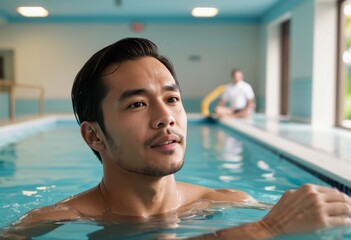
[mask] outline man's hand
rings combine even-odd
[[[298,233],[311,232],[323,228],[329,228],[344,225],[351,225],[351,198],[336,189],[307,184],[296,190],[290,190],[285,193],[279,201],[265,217],[260,222],[269,229],[275,235],[290,233]]]
[[[291,190],[287,191],[272,209],[262,220],[234,227],[223,229],[216,232],[188,239],[196,240],[213,239],[227,240],[236,239],[262,239],[271,238],[280,235],[287,234],[313,232],[318,229],[335,227],[345,225],[351,225],[351,198],[335,189],[307,184],[296,190]]]

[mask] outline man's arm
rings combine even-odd
[[[216,107],[215,108],[214,112],[220,117],[232,114],[232,110],[229,108],[224,105],[226,105],[226,101],[222,98],[221,98],[218,103]]]
[[[252,112],[255,107],[255,103],[254,99],[249,99],[245,108],[242,110],[236,113],[233,113],[233,116],[237,118],[241,118],[248,117]]]
[[[4,231],[0,231],[0,239],[5,240],[17,240],[15,239],[22,240],[29,240],[33,238],[33,237],[37,237],[45,234],[54,230],[63,225],[58,223],[50,222],[34,222],[32,223],[24,224],[20,224],[9,227],[7,227]]]
[[[6,228],[0,232],[0,239],[32,239],[32,237],[40,236],[48,232],[52,231],[63,224],[58,224],[53,222],[56,220],[70,220],[77,219],[81,217],[77,211],[70,207],[64,204],[54,204],[56,205],[48,206],[32,210],[20,218],[18,222]]]
[[[226,102],[225,100],[221,98],[218,103],[217,106],[217,107],[220,106],[224,106]]]
[[[323,228],[328,228],[346,225],[351,225],[351,198],[335,189],[307,184],[296,190],[287,191],[267,215],[261,221],[245,224],[237,227],[233,227],[220,230],[212,233],[188,239],[196,240],[209,239],[261,239],[270,238],[285,234],[302,233],[311,232]]]

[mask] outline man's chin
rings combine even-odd
[[[163,168],[159,166],[144,166],[143,168],[135,169],[125,169],[131,172],[136,173],[142,175],[153,177],[163,177],[174,174],[180,170],[183,166],[184,165],[184,161],[182,161],[182,162],[175,165],[164,167]]]

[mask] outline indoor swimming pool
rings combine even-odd
[[[66,118],[54,118],[7,131],[3,131],[0,136],[0,230],[5,228],[31,209],[52,204],[97,185],[102,177],[102,165],[81,138],[78,126],[73,117]],[[325,182],[295,165],[283,155],[272,149],[221,124],[201,119],[190,119],[188,125],[187,149],[184,168],[176,174],[177,180],[213,188],[231,188],[245,191],[262,203],[275,204],[285,190],[297,188],[306,183],[310,183],[328,186]],[[150,219],[140,222],[125,221],[121,222],[63,221],[52,223],[54,230],[34,239],[181,239],[260,219],[266,214],[268,210],[249,206],[231,206],[213,205],[207,209],[189,211],[180,218]],[[338,228],[305,235],[299,235],[299,239],[351,239],[351,230],[346,228]],[[296,239],[296,236],[283,236],[278,239]]]

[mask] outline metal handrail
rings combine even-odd
[[[39,98],[39,114],[42,115],[43,113],[43,106],[45,90],[43,86],[31,84],[21,83],[5,80],[1,80],[0,83],[0,96],[2,92],[2,87],[8,87],[9,97],[10,98],[9,105],[10,114],[9,115],[10,120],[13,120],[15,117],[15,88],[30,88],[39,89],[40,93]]]

